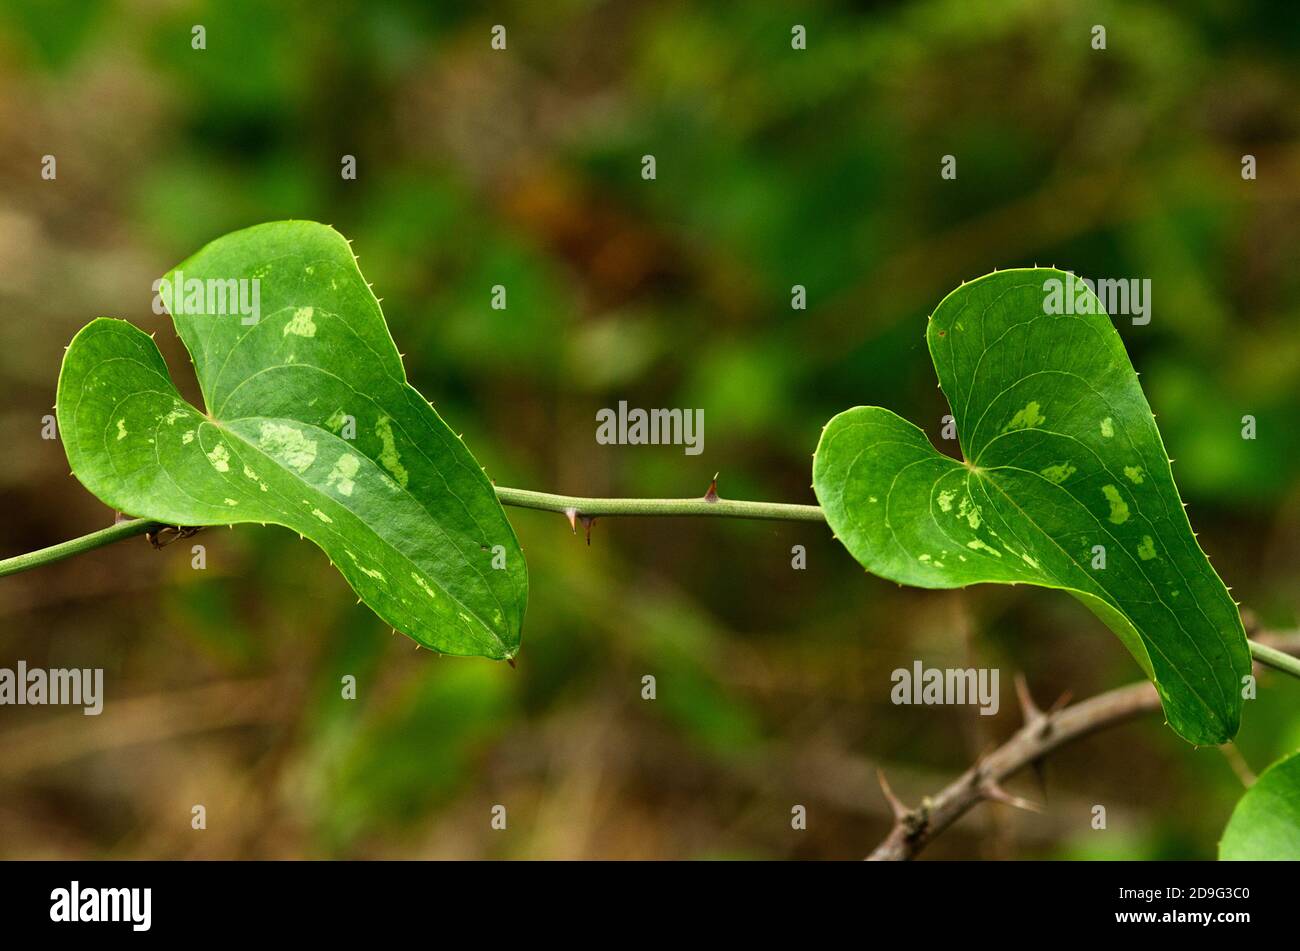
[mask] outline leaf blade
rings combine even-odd
[[[290,527],[322,548],[361,598],[396,629],[441,652],[506,659],[517,653],[527,593],[527,571],[521,550],[489,480],[460,440],[408,382],[378,306],[343,237],[319,224],[291,222],[263,225],[219,239],[171,273],[187,282],[259,280],[269,306],[251,326],[231,313],[182,313],[174,321],[193,357],[210,416],[183,402],[152,339],[127,323],[100,318],[81,330],[68,349],[59,383],[58,416],[72,470],[89,490],[120,511],[173,524],[204,525],[262,522]],[[355,440],[342,438],[349,415],[355,419]],[[265,271],[269,259],[282,271]]]
[[[1237,803],[1223,833],[1219,845],[1219,859],[1228,861],[1251,860],[1300,860],[1300,751],[1278,760],[1263,772]]]
[[[814,458],[814,488],[835,534],[869,571],[902,583],[942,589],[978,583],[1025,583],[1069,591],[1111,627],[1155,684],[1172,727],[1192,743],[1219,743],[1235,735],[1241,715],[1240,678],[1249,673],[1249,654],[1237,609],[1192,535],[1152,414],[1118,335],[1103,310],[1066,317],[1045,312],[1048,282],[1070,279],[1055,268],[1002,271],[963,285],[943,300],[929,321],[926,335],[939,380],[953,412],[965,462],[937,452],[921,430],[881,408],[859,407],[840,414],[826,426]],[[1105,548],[1105,568],[1096,568],[1096,544]]]

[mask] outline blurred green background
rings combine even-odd
[[[103,528],[114,515],[70,478],[60,443],[40,439],[65,344],[94,315],[118,315],[154,331],[183,391],[198,398],[188,360],[165,318],[151,314],[151,281],[210,239],[256,222],[290,217],[323,220],[348,235],[383,304],[410,375],[500,484],[588,495],[699,496],[716,470],[724,497],[810,502],[810,456],[824,421],[848,406],[877,402],[919,422],[937,442],[944,406],[922,338],[927,314],[952,287],[995,268],[1052,263],[1088,276],[1151,278],[1154,319],[1144,328],[1116,321],[1153,404],[1199,539],[1239,599],[1273,630],[1295,629],[1300,558],[1300,6],[1248,0],[711,4],[570,1],[489,4],[0,0],[0,556]],[[531,596],[518,668],[421,652],[363,608],[319,552],[280,529],[211,530],[155,553],[141,538],[0,582],[0,665],[105,667],[107,702],[98,719],[62,708],[0,708],[0,857],[192,857],[859,858],[888,831],[877,765],[909,803],[936,790],[1019,724],[1010,675],[1024,670],[1040,701],[1090,694],[1140,676],[1117,640],[1072,599],[1026,587],[926,593],[867,577],[819,525],[601,519],[588,548],[559,515],[509,510],[531,566]],[[1075,744],[1010,787],[1049,806],[1042,817],[984,805],[927,850],[927,857],[1208,858],[1242,785],[1238,775],[1300,745],[1300,685],[1270,674],[1248,708],[1236,755],[1188,747],[1154,717]],[[891,706],[889,673],[914,661],[1001,668],[1002,712]],[[596,445],[594,413],[623,399],[633,406],[704,408],[706,448]],[[491,285],[508,287],[508,310],[489,308]],[[1090,829],[1092,804],[1108,807],[1108,830]],[[207,570],[191,569],[191,543],[207,546]],[[1258,181],[1241,180],[1244,153],[1258,157]],[[791,310],[791,285],[807,286],[808,309]],[[791,50],[791,25],[807,27],[808,50]],[[957,180],[939,179],[942,155],[957,157]],[[358,700],[340,699],[343,675],[358,677]],[[507,50],[490,49],[492,25],[507,26]],[[791,546],[806,545],[808,569],[791,570]],[[793,805],[807,806],[808,830],[791,830]],[[641,179],[641,155],[656,155],[657,180]],[[1107,50],[1091,49],[1092,25],[1107,26]],[[658,700],[641,700],[643,675],[657,677]],[[1241,439],[1242,415],[1258,418],[1258,439]],[[41,180],[43,155],[57,156],[57,180]],[[488,824],[495,804],[509,810],[505,832]],[[202,803],[208,829],[191,830],[191,806]],[[205,25],[207,49],[191,49],[192,25]],[[357,156],[356,181],[339,176],[346,154]]]

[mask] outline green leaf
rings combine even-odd
[[[1279,760],[1266,769],[1243,795],[1232,813],[1219,844],[1219,859],[1224,860],[1300,860],[1300,751]]]
[[[944,299],[930,319],[926,338],[941,386],[952,410],[964,460],[939,454],[920,429],[881,407],[857,407],[834,417],[825,428],[814,459],[814,489],[838,538],[868,571],[902,584],[951,589],[981,582],[1024,583],[1069,591],[1111,627],[1153,681],[1171,727],[1193,744],[1226,742],[1239,728],[1242,678],[1251,672],[1248,646],[1236,607],[1192,534],[1153,415],[1111,320],[1091,292],[1081,295],[1072,315],[1049,314],[1045,301],[1069,276],[1057,270],[1036,268],[998,272],[962,286]]]
[[[217,239],[168,275],[160,291],[195,365],[206,413],[182,400],[151,337],[124,321],[98,318],[76,335],[65,357],[58,388],[57,417],[72,471],[91,492],[122,512],[175,525],[198,526],[254,522],[284,525],[317,544],[375,613],[419,643],[445,653],[510,658],[517,652],[527,593],[526,561],[490,482],[464,444],[406,379],[402,362],[379,308],[344,237],[322,224],[294,221],[265,224]]]

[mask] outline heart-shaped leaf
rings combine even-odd
[[[410,385],[378,304],[343,236],[321,224],[295,221],[266,224],[225,236],[204,248],[166,277],[159,289],[196,369],[206,413],[182,400],[151,337],[124,321],[99,318],[81,330],[67,350],[58,386],[57,417],[72,471],[91,492],[121,512],[176,525],[195,526],[256,522],[287,526],[320,546],[358,594],[381,618],[420,643],[445,653],[510,658],[517,652],[527,593],[527,570],[517,540],[485,472],[426,400]]]
[[[1069,314],[1050,313],[1053,294],[1075,285],[1069,275],[1053,269],[1037,268],[998,272],[959,287],[942,302],[930,319],[926,338],[942,389],[948,398],[965,460],[937,453],[920,429],[881,407],[856,407],[837,416],[826,425],[815,455],[813,485],[832,529],[856,559],[872,573],[904,584],[949,589],[982,582],[1025,583],[1066,590],[1087,605],[1116,633],[1157,687],[1170,725],[1191,743],[1223,743],[1239,726],[1242,678],[1250,673],[1249,649],[1236,607],[1193,536],[1150,408],[1120,339],[1096,297],[1084,289]]]
[[[1300,860],[1300,751],[1282,759],[1270,766],[1244,794],[1233,811],[1220,842],[1219,853],[1220,860]]]

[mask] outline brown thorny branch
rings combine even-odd
[[[1115,689],[1068,706],[1069,693],[1064,695],[1047,710],[1040,709],[1033,699],[1023,676],[1016,676],[1016,691],[1024,722],[1021,728],[1004,743],[983,755],[959,777],[935,795],[924,797],[919,805],[910,809],[894,794],[882,770],[877,773],[883,794],[895,818],[892,830],[867,858],[871,861],[904,861],[914,859],[930,842],[978,804],[989,801],[1037,812],[1043,809],[1038,804],[1007,792],[1000,783],[1030,765],[1037,765],[1045,756],[1077,739],[1126,722],[1144,714],[1161,711],[1161,704],[1153,685],[1148,680]],[[1300,653],[1300,633],[1283,634],[1255,632],[1254,640],[1294,655]]]

